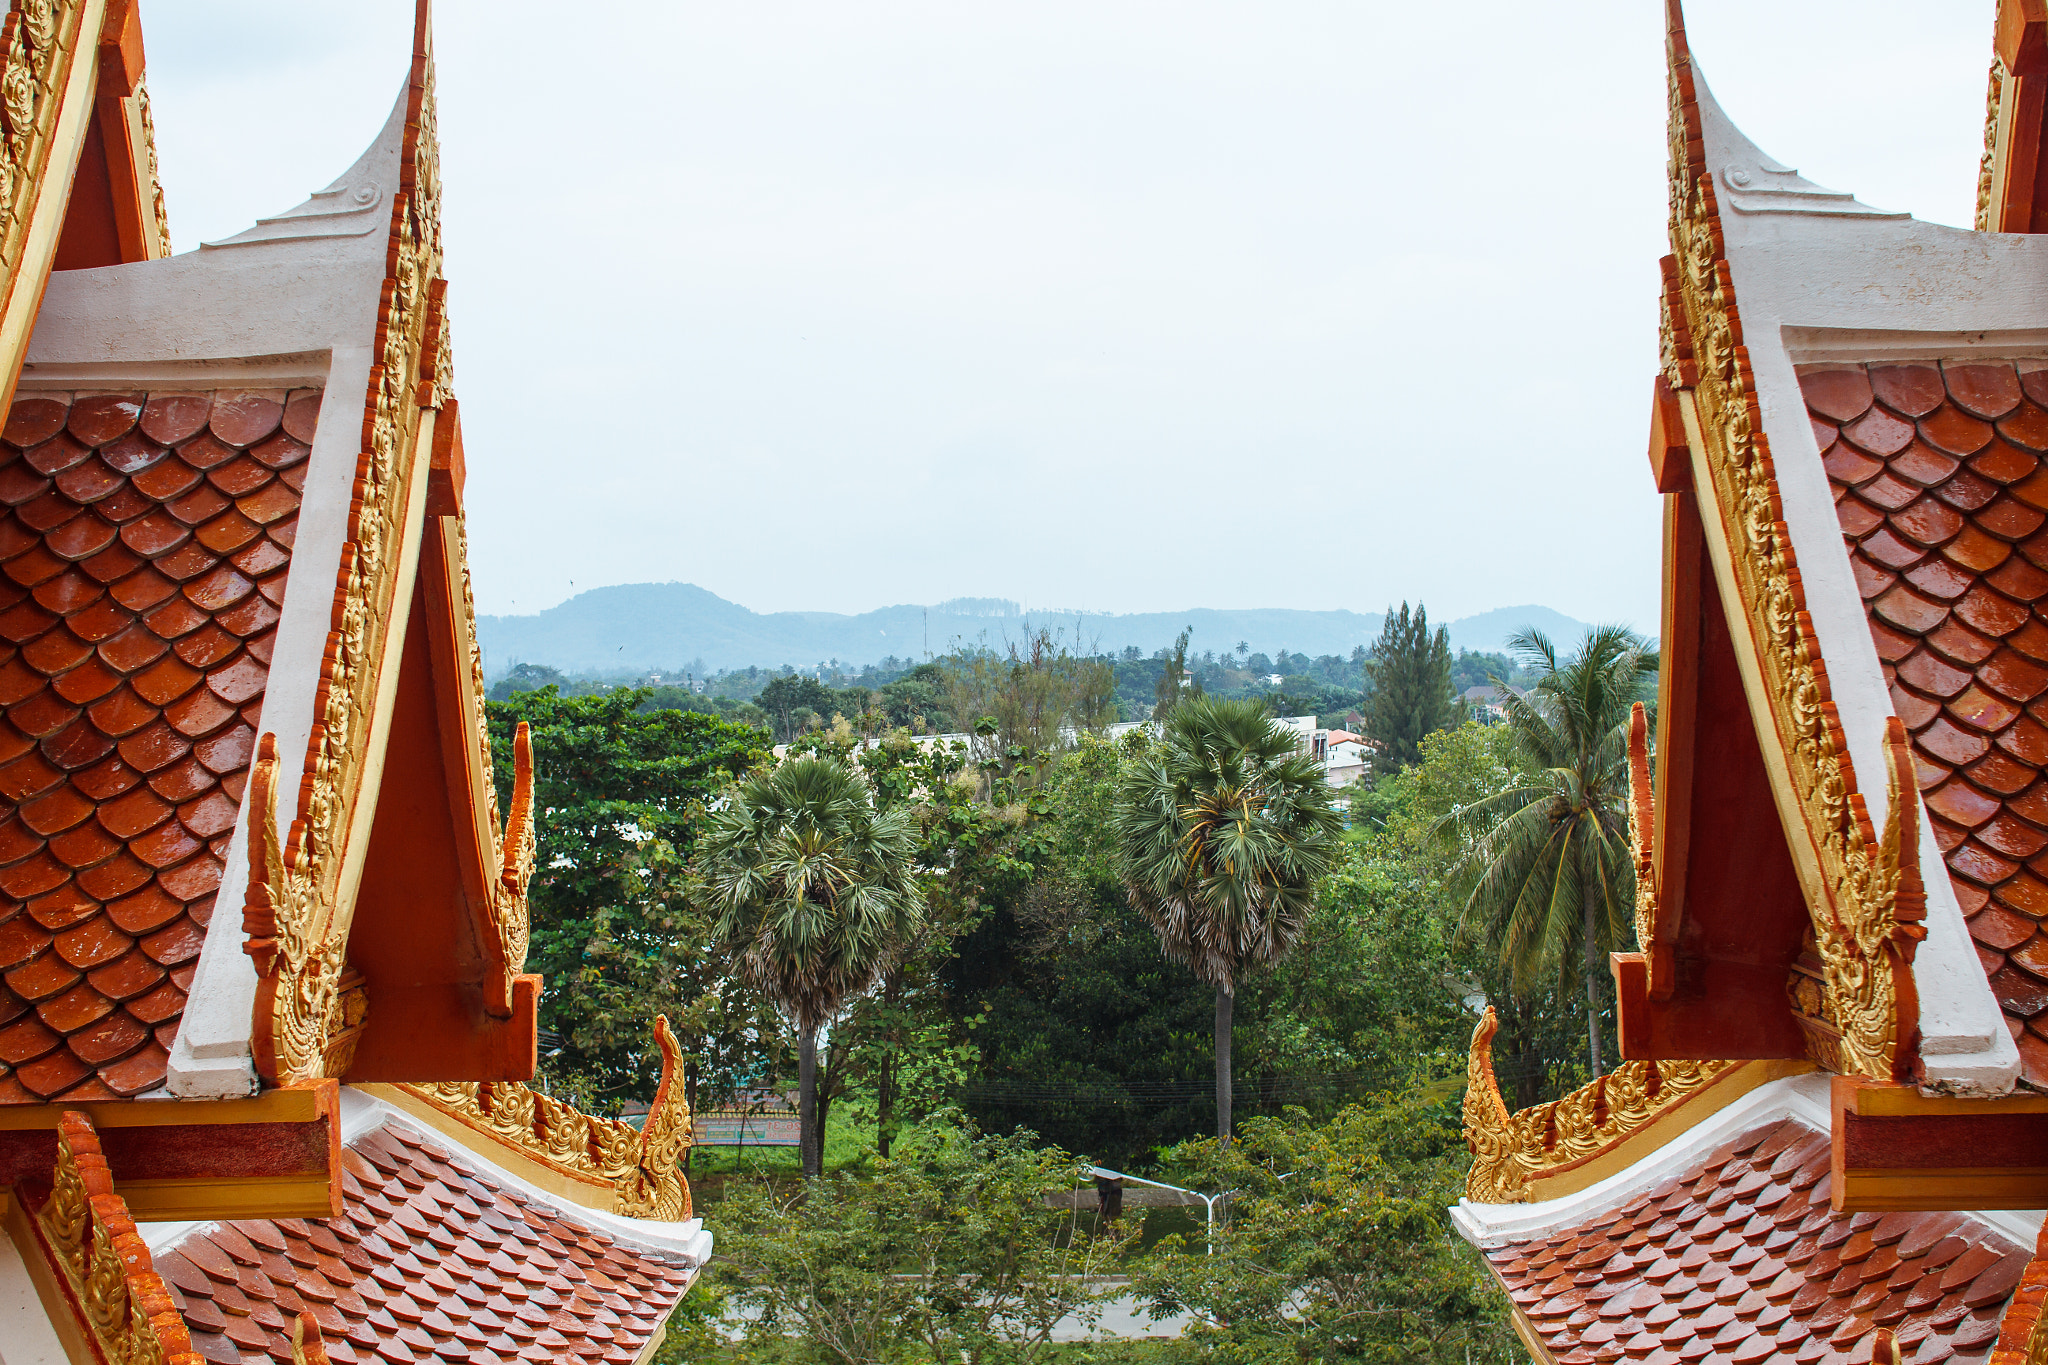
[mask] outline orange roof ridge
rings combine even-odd
[[[76,1318],[77,1327],[95,1350],[111,1360],[162,1361],[169,1365],[202,1365],[184,1321],[122,1199],[115,1193],[97,1135],[85,1114],[74,1111],[62,1116],[51,1186],[33,1210],[32,1234]]]

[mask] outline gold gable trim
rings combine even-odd
[[[409,1083],[363,1087],[418,1115],[423,1105],[434,1126],[460,1139],[469,1134],[480,1136],[542,1172],[534,1182],[582,1205],[625,1216],[679,1222],[692,1216],[691,1193],[678,1161],[691,1142],[692,1124],[682,1085],[679,1048],[665,1017],[656,1017],[654,1035],[662,1056],[662,1078],[642,1129],[618,1120],[586,1116],[570,1105],[518,1083],[484,1082]],[[498,1160],[500,1152],[483,1152]]]
[[[105,17],[105,0],[12,0],[0,25],[0,266],[6,273],[5,304],[0,309],[0,374],[4,374],[4,398],[10,406],[46,283],[54,261],[81,148],[92,116],[99,34]]]
[[[48,1196],[25,1224],[40,1251],[45,1275],[37,1288],[47,1298],[53,1292],[69,1302],[74,1331],[86,1339],[97,1358],[120,1365],[203,1365],[193,1348],[185,1322],[162,1280],[123,1200],[116,1193],[93,1126],[83,1113],[67,1112],[58,1130],[58,1151]]]
[[[1474,1032],[1468,1056],[1468,1084],[1463,1107],[1465,1135],[1474,1158],[1467,1180],[1467,1198],[1480,1203],[1534,1202],[1574,1192],[1617,1171],[1767,1080],[1806,1069],[1806,1065],[1724,1061],[1628,1062],[1561,1099],[1510,1114],[1492,1071],[1491,1044],[1499,1023],[1490,1005]],[[1638,1136],[1653,1138],[1650,1147],[1639,1152]]]
[[[1681,395],[1702,498],[1718,512],[1706,522],[1724,537],[1743,627],[1756,676],[1752,700],[1774,772],[1784,818],[1801,822],[1808,846],[1800,862],[1826,994],[1820,1013],[1828,1027],[1806,1030],[1814,1060],[1833,1070],[1888,1081],[1908,1079],[1916,1062],[1918,1005],[1910,964],[1924,932],[1917,866],[1917,788],[1898,774],[1905,759],[1903,732],[1888,733],[1890,812],[1882,839],[1874,829],[1849,756],[1785,521],[1730,273],[1712,177],[1707,174],[1692,67],[1674,3],[1669,42],[1670,233],[1678,287],[1665,293],[1665,334],[1681,344],[1667,347],[1666,378]],[[1675,362],[1681,347],[1692,352],[1692,366]]]

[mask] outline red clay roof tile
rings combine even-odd
[[[689,1281],[690,1269],[668,1256],[631,1248],[570,1224],[557,1210],[495,1188],[450,1152],[394,1124],[364,1135],[344,1149],[346,1212],[328,1221],[234,1222],[188,1236],[158,1266],[182,1296],[195,1347],[210,1359],[246,1361],[290,1355],[282,1308],[293,1304],[315,1314],[330,1342],[349,1341],[360,1360],[509,1360],[538,1343],[550,1344],[540,1359],[601,1359],[622,1351],[629,1360],[644,1348]]]
[[[139,422],[141,431],[152,440],[165,446],[174,445],[196,434],[205,427],[213,402],[213,394],[201,392],[153,394],[147,400]]]
[[[2020,382],[2012,367],[2007,365],[1952,364],[1944,365],[1944,378],[1951,401],[1962,411],[1987,420],[1994,420],[2011,411],[2021,400]]]
[[[1910,1361],[1940,1361],[1987,1346],[2026,1257],[1981,1223],[1955,1214],[1835,1215],[1825,1208],[1829,1149],[1825,1136],[1788,1119],[1753,1131],[1687,1175],[1584,1230],[1490,1250],[1486,1258],[1552,1354],[1561,1361],[1650,1360],[1847,1361],[1878,1324],[1894,1327]],[[1617,1267],[1579,1289],[1569,1272],[1582,1266]],[[1718,1179],[1709,1175],[1716,1158],[1724,1163]]]
[[[72,1034],[70,1043],[38,1058],[34,1075],[11,1074],[0,1057],[0,1101],[136,1093],[158,1083],[220,872],[220,843],[233,827],[268,669],[269,637],[286,570],[298,489],[271,471],[304,460],[304,443],[277,432],[289,401],[302,428],[318,410],[318,392],[284,393],[180,393],[23,398],[10,412],[0,452],[0,550],[0,569],[16,587],[0,593],[0,636],[22,647],[0,670],[0,893],[35,901],[1,931],[43,945],[10,970],[11,1002],[40,1001],[36,1026]],[[254,501],[263,515],[233,509],[236,497]],[[259,531],[263,521],[284,523],[284,537]],[[59,842],[38,852],[34,835],[53,835]]]
[[[1872,386],[1863,366],[1834,369],[1815,369],[1801,373],[1802,389],[1810,411],[1837,424],[1852,420],[1866,411],[1873,400]],[[38,420],[48,420],[45,414],[32,414]],[[24,416],[24,430],[33,430]]]
[[[2048,784],[2037,781],[2048,764],[2048,729],[2020,711],[2048,695],[2048,626],[2030,605],[2048,598],[2047,472],[2036,453],[2048,448],[2048,369],[2026,363],[1944,365],[1937,397],[1932,366],[1828,367],[1801,372],[1808,408],[1830,442],[1822,455],[1836,489],[1839,518],[1870,609],[1873,638],[1884,660],[1896,666],[1895,709],[1913,734],[1926,799],[1996,992],[2015,1022],[2048,1010],[2048,940],[2032,931],[2048,917],[2048,884],[2021,865],[2048,850]],[[2048,1089],[2048,1051],[2028,1044],[2022,1051],[2027,1082]],[[1941,503],[1900,501],[1908,485],[1934,485]],[[1938,544],[1942,572],[1930,574],[1919,558],[1920,547]],[[1915,417],[1922,444],[1903,439],[1904,417]],[[1946,473],[1950,456],[1967,458],[1967,468]],[[41,460],[46,468],[65,456],[55,451]],[[1996,747],[1973,757],[1987,739]]]

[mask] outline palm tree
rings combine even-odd
[[[1634,865],[1628,838],[1628,727],[1633,706],[1643,696],[1659,662],[1649,643],[1624,627],[1609,625],[1591,629],[1574,654],[1560,664],[1554,644],[1538,630],[1526,629],[1510,641],[1510,650],[1538,674],[1528,693],[1518,694],[1494,677],[1518,746],[1530,768],[1525,780],[1442,818],[1437,833],[1467,841],[1457,869],[1473,881],[1461,914],[1460,933],[1480,936],[1497,949],[1518,992],[1553,974],[1564,975],[1575,952],[1582,961],[1588,1013],[1590,1067],[1595,1076],[1602,1072],[1597,986],[1606,954],[1625,941],[1633,917]]]
[[[1299,750],[1295,736],[1274,724],[1263,701],[1196,698],[1183,703],[1168,716],[1162,748],[1126,770],[1115,818],[1129,896],[1155,930],[1165,956],[1184,963],[1216,990],[1215,1054],[1218,1137],[1227,1143],[1231,1132],[1231,1024],[1235,986],[1246,969],[1275,962],[1287,954],[1312,909],[1315,883],[1331,862],[1342,826],[1318,762]]]
[[[903,807],[878,810],[865,783],[836,758],[796,758],[736,786],[709,815],[693,880],[702,903],[717,916],[717,935],[737,953],[742,973],[776,1001],[798,1034],[800,1065],[800,1137],[805,1174],[822,1174],[822,1135],[817,1126],[817,1033],[848,1000],[872,986],[922,924],[924,898],[914,875],[916,826]]]

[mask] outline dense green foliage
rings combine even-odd
[[[1213,1032],[1217,1136],[1227,1142],[1231,1133],[1233,1008],[1237,985],[1248,971],[1271,967],[1285,957],[1310,917],[1319,880],[1327,870],[1341,825],[1318,760],[1300,750],[1295,733],[1275,725],[1262,702],[1194,696],[1169,711],[1160,741],[1125,767],[1115,822],[1126,894],[1157,935],[1164,957],[1185,965],[1217,994]]]
[[[1219,1118],[1213,977],[1174,959],[1133,899],[1117,810],[1147,775],[1187,766],[1216,780],[1165,781],[1173,825],[1214,796],[1213,830],[1233,839],[1327,793],[1310,764],[1291,795],[1192,760],[1146,730],[1104,738],[1105,700],[1123,704],[1123,670],[1151,664],[1148,711],[1171,663],[1195,684],[1213,665],[1184,649],[1177,660],[1090,660],[1046,640],[958,655],[846,699],[815,725],[818,679],[765,673],[752,696],[784,677],[793,739],[782,774],[834,768],[859,790],[860,820],[890,824],[899,886],[916,888],[923,910],[816,1006],[815,1128],[855,1125],[868,1145],[806,1191],[731,1177],[704,1209],[733,1268],[726,1288],[768,1316],[742,1348],[762,1360],[1021,1359],[1044,1353],[1027,1330],[1077,1290],[1056,1272],[1112,1254],[1027,1195],[1074,1185],[1076,1157],[1244,1195],[1217,1257],[1151,1261],[1146,1284],[1167,1303],[1237,1306],[1162,1360],[1495,1360],[1509,1347],[1477,1264],[1443,1224],[1466,1161],[1453,1119],[1466,1044],[1482,1002],[1500,1010],[1496,1071],[1516,1106],[1554,1096],[1586,1079],[1588,1030],[1611,1032],[1611,998],[1559,990],[1556,971],[1521,980],[1488,935],[1457,930],[1485,867],[1469,855],[1548,767],[1515,726],[1468,723],[1419,734],[1413,763],[1347,795],[1348,828],[1289,879],[1284,934],[1250,933],[1276,949],[1235,959],[1228,1062],[1236,1144],[1193,1141]],[[544,687],[491,706],[503,768],[515,720],[533,721],[544,842],[535,890],[535,967],[548,973],[549,1081],[603,1107],[651,1083],[645,1021],[658,1008],[679,1021],[700,1105],[742,1084],[786,1090],[797,1081],[805,1012],[776,1008],[792,995],[746,961],[772,911],[793,925],[794,869],[839,858],[847,831],[775,845],[742,785],[769,769],[768,735],[632,688],[572,697]],[[890,727],[886,690],[904,681],[966,734],[939,744]],[[1456,667],[1418,612],[1409,619],[1448,695]],[[706,888],[755,880],[744,915],[725,917]],[[1212,676],[1245,675],[1262,660],[1242,650]],[[1272,687],[1236,709],[1263,727]],[[987,1292],[1012,1295],[1010,1313],[981,1313]],[[1226,859],[1228,876],[1280,858]]]
[[[608,1109],[622,1098],[650,1098],[659,1067],[649,1066],[651,1016],[666,1011],[682,1032],[695,1034],[696,1066],[715,1088],[736,1072],[758,1067],[766,1045],[754,1005],[733,996],[706,950],[709,926],[689,913],[678,893],[680,867],[690,853],[696,804],[768,758],[761,732],[688,711],[640,711],[641,695],[630,690],[570,699],[547,687],[487,705],[500,810],[511,800],[514,729],[523,720],[531,726],[539,848],[530,894],[532,926],[528,968],[547,979],[540,1009],[547,1072]]]
[[[1645,641],[1623,628],[1611,625],[1591,631],[1577,651],[1560,663],[1554,645],[1538,631],[1516,639],[1516,652],[1536,669],[1536,683],[1527,693],[1506,697],[1507,728],[1523,761],[1524,779],[1442,817],[1437,828],[1457,846],[1471,886],[1461,913],[1461,933],[1478,938],[1511,972],[1514,989],[1527,994],[1541,978],[1568,975],[1575,954],[1580,964],[1588,1008],[1597,1015],[1608,955],[1631,941],[1635,862],[1628,838],[1628,731],[1632,707],[1645,697],[1658,662]],[[1589,1067],[1595,1075],[1602,1070],[1601,1031],[1589,1026]]]
[[[698,862],[691,879],[691,901],[716,918],[715,933],[745,978],[773,1001],[798,1035],[801,1130],[806,1174],[821,1174],[823,1134],[817,1099],[816,1044],[818,1032],[891,967],[923,926],[923,889],[913,870],[916,824],[901,806],[876,802],[865,781],[836,756],[797,756],[728,790],[705,821]]]
[[[1450,1227],[1446,1209],[1461,1196],[1467,1160],[1460,1121],[1445,1085],[1348,1106],[1325,1124],[1299,1113],[1249,1120],[1236,1143],[1201,1141],[1176,1148],[1167,1159],[1199,1189],[1237,1191],[1211,1255],[1190,1255],[1183,1239],[1171,1239],[1145,1260],[1135,1286],[1162,1310],[1190,1309],[1196,1325],[1170,1358],[1279,1365],[1302,1361],[1350,1361],[1426,1365],[1514,1361],[1521,1356],[1503,1304],[1478,1256]]]
[[[1446,629],[1430,630],[1425,608],[1418,603],[1412,614],[1405,600],[1397,613],[1389,608],[1380,636],[1363,666],[1370,685],[1365,714],[1365,733],[1380,744],[1385,761],[1397,769],[1417,761],[1421,739],[1456,722],[1458,703],[1452,690],[1452,660]]]
[[[900,1361],[1027,1362],[1049,1358],[1051,1327],[1069,1313],[1087,1314],[1103,1290],[1082,1277],[1113,1268],[1117,1243],[1074,1235],[1073,1213],[1047,1207],[1045,1196],[1071,1192],[1081,1180],[1074,1161],[1056,1148],[1039,1148],[1028,1131],[1002,1137],[980,1135],[954,1115],[937,1114],[859,1176],[845,1172],[795,1188],[759,1179],[729,1187],[717,1211],[717,1282],[734,1304],[754,1311],[745,1336],[781,1360],[866,1365]]]
[[[1235,650],[1196,649],[1192,636],[1148,657],[1133,648],[1117,654],[1094,654],[1040,630],[1011,645],[964,641],[947,655],[921,662],[893,657],[858,668],[824,662],[808,672],[748,667],[706,677],[635,675],[570,677],[547,665],[516,663],[490,689],[494,701],[553,684],[565,696],[597,695],[625,688],[641,690],[645,709],[693,710],[771,729],[777,742],[808,729],[829,729],[837,716],[858,734],[873,736],[900,728],[913,734],[966,733],[988,709],[974,710],[974,698],[955,685],[961,672],[973,673],[977,659],[1013,661],[1051,651],[1078,666],[1094,665],[1086,686],[1096,699],[1080,710],[1118,722],[1153,717],[1166,693],[1261,698],[1277,716],[1317,715],[1326,726],[1359,730],[1373,683],[1363,670],[1368,651],[1362,643],[1347,656],[1252,652],[1242,641]],[[1452,663],[1452,686],[1457,693],[1497,676],[1520,688],[1530,677],[1507,654],[1460,651]]]

